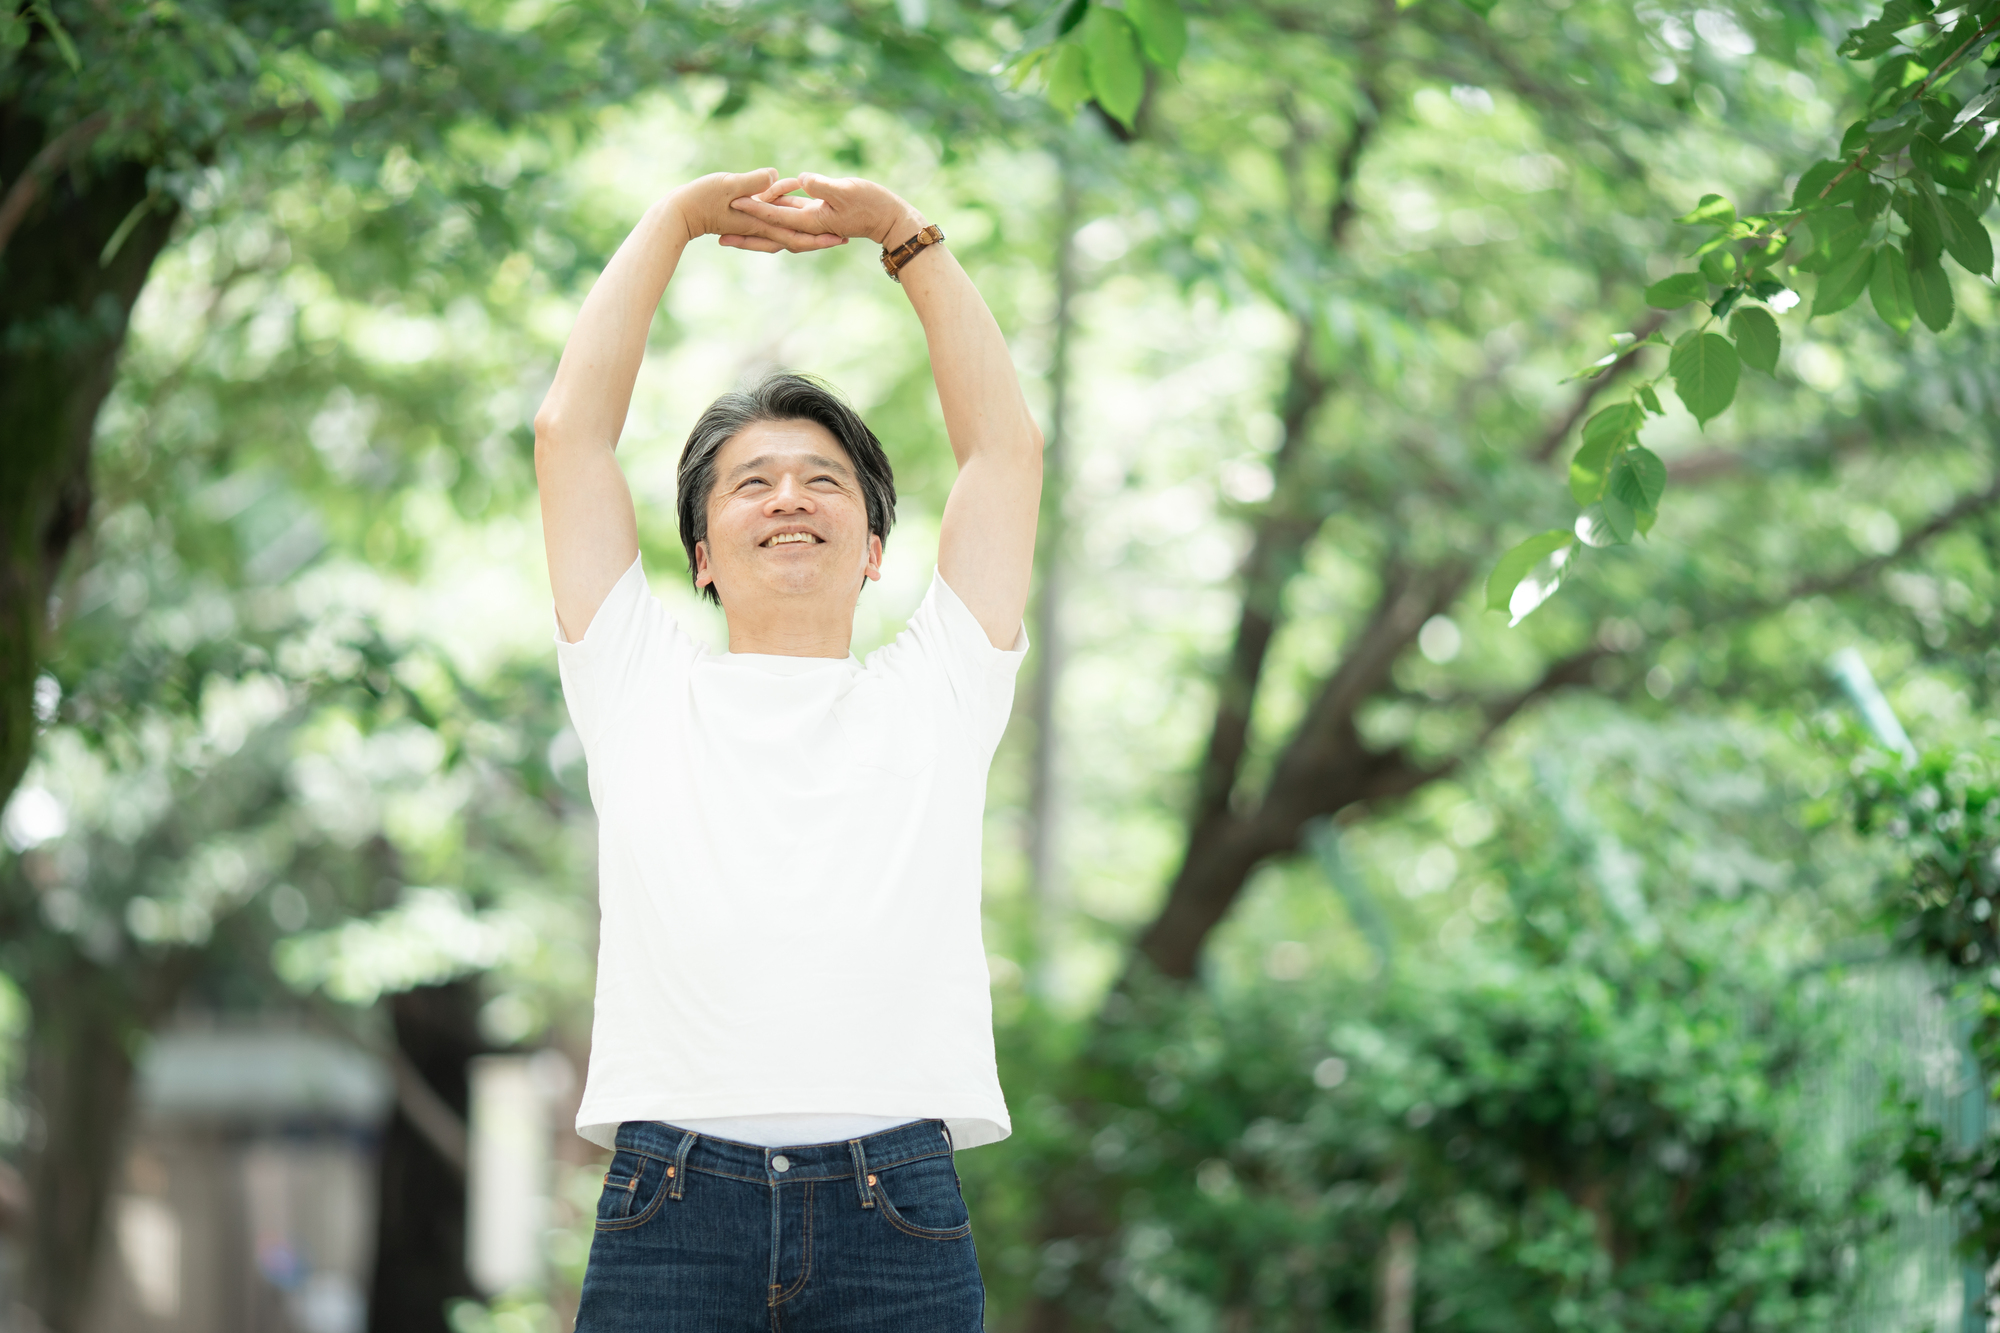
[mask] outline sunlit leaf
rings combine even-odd
[[[1728,407],[1735,394],[1740,373],[1740,361],[1735,348],[1728,339],[1717,333],[1691,332],[1676,343],[1669,362],[1669,371],[1674,376],[1676,393],[1702,426]]]
[[[1662,309],[1674,309],[1705,298],[1710,284],[1700,273],[1678,273],[1646,287],[1644,298],[1651,307]]]
[[[1518,544],[1501,557],[1489,577],[1486,590],[1488,608],[1497,611],[1508,611],[1517,588],[1534,567],[1555,553],[1571,546],[1576,538],[1569,530],[1555,529],[1538,534]]]
[[[1611,466],[1606,493],[1613,496],[1636,512],[1656,512],[1666,481],[1665,465],[1658,456],[1642,445],[1635,444],[1617,455]]]
[[[1155,64],[1170,71],[1176,69],[1187,45],[1186,19],[1177,0],[1126,0],[1125,13],[1136,30],[1144,54]]]
[[[1049,61],[1048,99],[1053,108],[1070,115],[1090,94],[1088,81],[1087,58],[1081,46],[1072,40],[1065,40],[1057,44]]]
[[[1721,195],[1712,193],[1703,196],[1695,209],[1677,219],[1678,223],[1690,225],[1710,225],[1727,227],[1737,219],[1733,205]]]
[[[1738,310],[1731,319],[1729,327],[1739,355],[1744,363],[1769,374],[1775,371],[1781,347],[1781,336],[1777,322],[1767,310],[1753,306]]]
[[[1127,127],[1131,125],[1144,91],[1144,68],[1132,25],[1123,13],[1095,4],[1077,32],[1086,53],[1089,84],[1092,94],[1105,111]]]

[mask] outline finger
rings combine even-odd
[[[734,192],[742,194],[754,194],[765,189],[778,180],[779,175],[775,168],[767,167],[744,173],[721,173]]]
[[[774,253],[788,248],[780,243],[760,237],[729,234],[718,236],[718,243],[725,247],[752,250],[767,253]]]
[[[756,198],[768,202],[775,201],[780,197],[791,193],[799,188],[799,180],[793,176],[775,180],[761,190],[754,192]]]
[[[808,253],[847,244],[847,238],[829,234],[804,236],[802,242],[786,247],[795,253]]]
[[[845,182],[814,173],[806,172],[799,175],[800,186],[807,194],[819,199],[826,199],[830,194],[838,192]]]
[[[770,226],[787,230],[797,230],[796,224],[801,221],[800,206],[768,202],[754,196],[733,200],[730,207]]]

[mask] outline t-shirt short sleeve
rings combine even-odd
[[[1011,648],[996,649],[978,620],[939,574],[934,574],[932,585],[899,639],[881,651],[901,670],[916,658],[941,677],[948,689],[954,709],[963,718],[982,749],[989,753],[997,747],[1011,713],[1016,676],[1029,646],[1024,626],[1018,633]]]
[[[701,647],[679,627],[650,592],[640,560],[636,560],[611,589],[578,642],[568,642],[558,623],[555,636],[559,671],[568,710],[587,757],[592,757],[601,735],[645,681],[656,687],[674,675],[686,673]]]

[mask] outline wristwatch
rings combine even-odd
[[[893,249],[885,247],[881,252],[880,261],[888,276],[900,283],[900,269],[924,249],[945,239],[945,234],[939,226],[931,224]]]

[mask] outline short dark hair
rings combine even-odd
[[[748,426],[761,421],[813,421],[828,430],[845,451],[856,470],[865,502],[869,532],[885,541],[894,520],[896,498],[892,468],[878,438],[833,387],[813,377],[790,372],[773,373],[751,389],[724,394],[706,409],[691,430],[678,465],[677,504],[680,536],[686,552],[691,581],[697,572],[696,545],[707,538],[707,506],[716,482],[716,458],[721,448]],[[720,598],[712,581],[699,592],[719,606]]]

